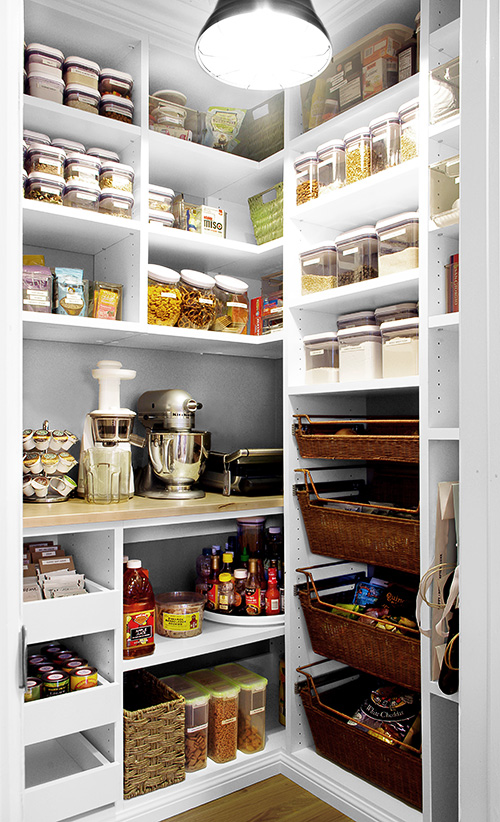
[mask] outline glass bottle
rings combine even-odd
[[[207,601],[205,607],[209,610],[213,611],[217,610],[218,602],[218,592],[220,561],[220,555],[216,553],[211,556],[211,567],[210,574],[208,578],[208,582]]]
[[[234,572],[234,612],[237,614],[245,614],[246,610],[245,599],[246,583],[248,572],[246,568],[237,568]]]
[[[224,552],[222,556],[222,566],[219,574],[219,578],[221,573],[228,573],[233,579],[232,556],[233,555],[228,552]]]
[[[232,577],[230,573],[219,573],[218,598],[217,611],[227,614],[232,614],[234,603],[234,585]]]
[[[246,583],[245,594],[245,602],[246,614],[253,616],[261,615],[261,591],[260,580],[258,574],[257,560],[254,557],[249,560],[249,571]]]
[[[265,611],[266,615],[276,615],[280,613],[280,593],[277,585],[276,568],[270,566],[268,578],[268,586],[265,597]]]
[[[197,569],[198,571],[195,586],[195,591],[207,598],[209,586],[209,579],[211,567],[211,557],[212,555],[211,548],[204,548],[201,555],[200,554],[197,560]]]
[[[267,539],[268,571],[274,561],[276,569],[278,583],[281,584],[283,577],[283,558],[284,554],[283,541],[283,537],[280,526],[271,526],[268,530]]]
[[[152,654],[155,649],[154,635],[155,615],[155,599],[153,589],[144,571],[140,560],[128,560],[127,569],[123,577],[123,604],[124,622],[123,659],[132,659]]]

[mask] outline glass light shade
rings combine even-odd
[[[199,36],[195,48],[197,60],[205,71],[224,83],[241,88],[259,90],[277,90],[299,85],[312,79],[321,73],[331,60],[332,48],[327,32],[316,15],[309,0],[272,0],[266,3],[253,0],[220,0]]]

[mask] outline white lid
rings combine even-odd
[[[63,177],[59,175],[51,174],[43,172],[31,172],[28,176],[28,181],[38,181],[42,182],[46,184],[51,184],[62,188],[64,186],[65,182]]]
[[[148,276],[149,276],[156,281],[166,283],[174,284],[178,282],[180,278],[180,274],[174,270],[160,265],[152,264],[148,264]]]
[[[82,165],[87,166],[98,169],[100,168],[101,164],[100,160],[97,157],[88,155],[88,154],[73,151],[67,154],[66,159],[65,165],[66,167],[72,163],[76,163]]]
[[[369,309],[341,315],[338,316],[338,323],[355,321],[364,318],[368,320],[373,319],[375,322],[375,311]]]
[[[215,283],[214,278],[202,272],[188,269],[182,269],[180,274],[183,281],[190,285],[201,288],[211,288]]]
[[[363,326],[356,326],[338,330],[338,340],[354,336],[370,336],[376,339],[381,339],[381,332],[379,326],[375,325],[367,325]]]
[[[64,57],[63,52],[56,48],[37,43],[30,43],[26,48],[26,53],[28,57],[33,53],[33,54],[37,53],[58,59],[63,63]]]
[[[153,93],[151,96],[160,100],[173,103],[179,105],[184,106],[187,100],[186,95],[182,92],[176,90],[166,89],[162,89],[164,90],[159,90]]]
[[[56,138],[52,140],[52,145],[57,147],[62,148],[68,152],[73,152],[78,153],[85,154],[85,147],[82,143],[64,138]]]
[[[28,149],[27,153],[28,159],[35,155],[41,154],[48,157],[56,158],[61,161],[66,158],[66,154],[65,150],[52,145],[48,146],[41,144],[43,145],[33,145]]]
[[[216,285],[226,292],[242,294],[248,290],[248,284],[241,280],[225,275],[215,275],[215,281]]]
[[[300,259],[326,251],[336,251],[337,248],[334,242],[330,241],[325,241],[320,243],[313,248],[306,251],[300,252]]]
[[[101,174],[107,172],[130,175],[134,178],[135,174],[134,169],[130,166],[125,164],[119,163],[112,161],[106,161],[101,164]]]
[[[371,225],[366,225],[338,235],[335,241],[337,245],[346,242],[358,240],[365,238],[371,238],[378,239],[378,235],[376,233],[375,226]]]
[[[413,99],[403,104],[399,107],[398,112],[399,116],[407,113],[419,107],[419,97]]]
[[[27,129],[24,129],[23,134],[23,139],[29,143],[32,142],[36,142],[41,144],[50,145],[51,143],[50,137],[48,135]]]
[[[100,69],[99,65],[95,62],[87,59],[76,56],[70,56],[65,58],[64,63],[64,71],[67,71],[69,65],[74,65],[99,73]]]
[[[157,210],[149,211],[149,222],[159,222],[163,224],[169,223],[172,227],[175,221],[175,218],[173,214],[169,212],[160,212]]]
[[[82,93],[93,98],[98,101],[100,100],[101,96],[98,91],[87,86],[76,83],[71,83],[66,85],[65,94],[76,93]]]
[[[137,559],[127,560],[127,568],[136,569],[141,568],[142,566],[142,561]]]
[[[317,155],[316,151],[312,151],[301,155],[294,161],[294,166],[297,171],[301,166],[306,164],[312,161],[317,161]]]
[[[387,314],[392,314],[397,313],[401,311],[407,311],[409,310],[417,312],[418,311],[418,307],[416,302],[407,302],[393,305],[380,307],[374,310],[375,316],[378,320],[378,318]]]
[[[246,569],[242,568],[239,568],[234,570],[234,577],[237,579],[243,579],[247,577],[248,573]]]
[[[419,212],[405,212],[394,216],[378,220],[375,225],[376,232],[378,232],[399,226],[407,223],[419,221]]]
[[[120,190],[109,188],[105,188],[107,189],[101,190],[100,200],[110,197],[110,198],[119,200],[120,199],[124,200],[132,204],[134,203],[134,197],[131,193]]]
[[[131,75],[125,72],[121,71],[111,68],[101,68],[100,71],[100,79],[107,77],[120,80],[133,84],[133,79]]]
[[[337,342],[337,332],[333,331],[326,331],[304,336],[303,341],[304,345],[308,345],[316,343],[327,342]]]
[[[173,198],[175,195],[174,191],[170,188],[152,185],[150,183],[149,188],[149,194],[157,194]]]
[[[382,115],[371,120],[369,124],[369,127],[371,130],[387,123],[390,122],[396,123],[399,122],[399,116],[397,112],[389,112],[388,114]]]
[[[384,322],[380,325],[380,329],[382,333],[392,331],[414,329],[419,327],[419,317],[411,317],[392,321]]]
[[[86,192],[100,194],[100,189],[98,184],[89,182],[84,183],[80,182],[67,182],[64,189],[64,193],[71,191],[82,191]]]
[[[28,71],[28,80],[42,80],[48,82],[52,85],[60,88],[63,90],[65,85],[63,80],[55,77],[47,73],[42,70],[38,70],[34,71]]]
[[[370,137],[370,129],[367,125],[366,127],[362,127],[347,133],[344,138],[345,143],[350,142],[350,141],[364,137]]]
[[[119,163],[120,161],[120,157],[116,152],[95,147],[87,148],[87,154],[93,156],[106,160]]]
[[[328,153],[333,150],[345,150],[345,145],[343,139],[332,139],[322,144],[317,147],[317,152],[318,160],[324,154]]]
[[[127,108],[131,112],[133,112],[134,106],[133,102],[130,99],[123,97],[110,93],[104,93],[101,98],[101,103],[102,105],[110,103]]]

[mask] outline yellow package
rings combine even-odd
[[[45,266],[45,259],[44,255],[23,255],[23,266],[32,265],[38,265]]]

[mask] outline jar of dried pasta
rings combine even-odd
[[[99,177],[99,185],[102,190],[109,188],[120,191],[132,193],[133,189],[134,175],[134,169],[126,164],[109,162],[101,165]]]
[[[100,192],[99,201],[99,212],[114,216],[131,219],[132,215],[132,211],[134,203],[134,199],[133,195],[127,192],[115,190],[115,189],[108,188]]]
[[[28,173],[35,172],[42,172],[48,174],[59,176],[63,176],[64,164],[66,156],[65,151],[56,147],[39,145],[37,146],[32,146],[28,149],[26,157],[26,169]]]
[[[64,176],[67,184],[74,183],[98,185],[99,181],[100,167],[100,162],[98,158],[77,152],[73,151],[67,155],[64,166]]]
[[[208,330],[215,321],[216,313],[216,300],[213,289],[215,284],[215,279],[204,273],[184,268],[180,273],[180,288],[182,300],[181,312],[177,323],[179,327],[203,330]]]
[[[215,320],[210,330],[241,334],[246,334],[249,313],[248,308],[247,283],[236,278],[223,275],[215,275],[215,281],[214,294],[217,301],[217,311]]]
[[[350,184],[370,176],[371,172],[371,133],[369,127],[365,127],[348,133],[345,137],[345,154],[346,176],[346,184]]]
[[[317,172],[318,162],[317,153],[315,152],[309,152],[297,158],[294,165],[296,176],[296,204],[299,205],[318,197],[318,185]]]
[[[180,277],[179,273],[162,265],[148,264],[148,324],[170,326],[175,326],[180,315],[182,299],[178,284]]]
[[[49,203],[62,205],[62,194],[64,186],[64,180],[62,176],[58,176],[41,172],[31,172],[28,176],[25,197],[28,199]]]
[[[172,211],[172,204],[175,196],[174,192],[171,188],[149,185],[149,211],[170,212]]]

